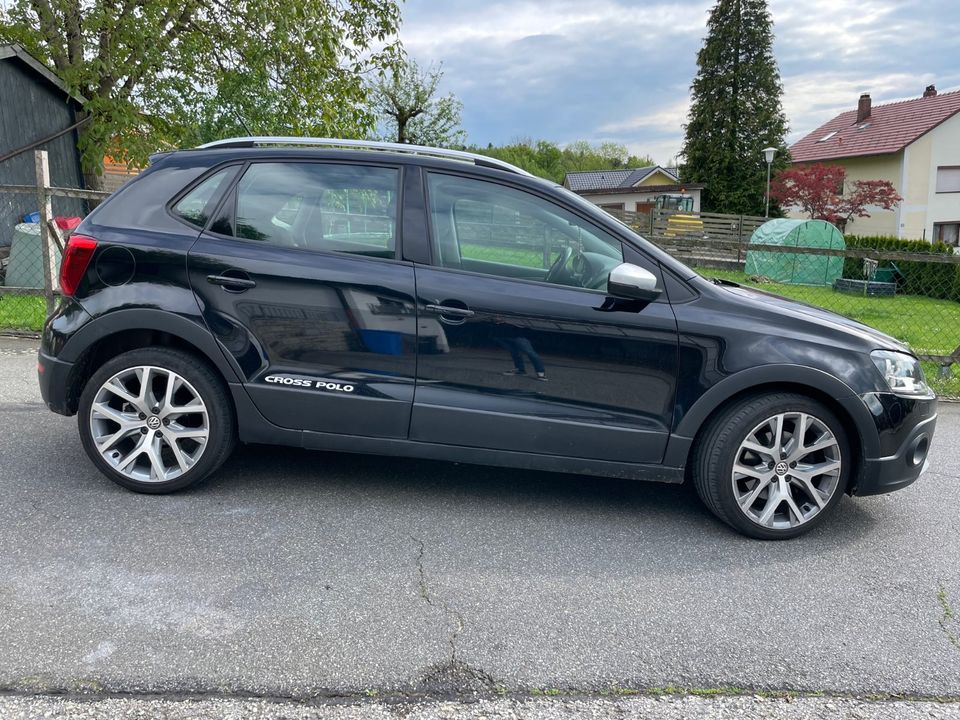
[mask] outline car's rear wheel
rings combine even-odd
[[[165,493],[185,487],[217,470],[234,446],[235,421],[225,385],[207,365],[188,353],[168,348],[150,347],[124,353],[110,360],[89,379],[80,398],[78,424],[83,446],[94,464],[113,481],[136,492]]]
[[[850,445],[842,424],[828,408],[811,398],[791,393],[777,393],[740,400],[716,417],[699,440],[692,470],[698,494],[713,513],[744,534],[761,539],[785,539],[798,536],[824,521],[840,500],[847,486],[851,462]]]

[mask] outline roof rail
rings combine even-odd
[[[195,149],[236,148],[277,145],[302,145],[326,147],[342,147],[395,152],[452,159],[470,162],[482,166],[490,167],[526,176],[532,176],[529,172],[501,160],[470,152],[399,143],[348,139],[280,136],[250,136],[217,140],[199,146]]]

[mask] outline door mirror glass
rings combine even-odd
[[[612,296],[626,299],[648,301],[656,300],[662,292],[661,288],[657,287],[657,280],[656,276],[644,268],[628,263],[621,263],[610,272],[607,291]]]

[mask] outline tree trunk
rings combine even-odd
[[[104,187],[102,172],[98,173],[95,169],[88,169],[84,166],[83,173],[83,178],[86,189],[97,191],[102,191]]]
[[[81,150],[81,167],[83,182],[86,189],[100,191],[104,190],[103,173],[103,153],[99,149],[101,145],[96,138],[91,135],[96,122],[95,118],[81,126],[78,133],[78,146]],[[87,202],[91,210],[101,202],[97,200],[88,200]]]

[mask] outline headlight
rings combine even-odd
[[[891,391],[895,394],[909,396],[928,396],[933,394],[926,382],[919,361],[911,355],[894,351],[878,350],[871,353],[871,359],[884,377]]]

